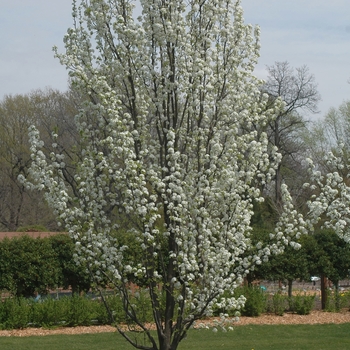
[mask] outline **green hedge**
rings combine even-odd
[[[74,292],[86,291],[90,289],[91,282],[85,268],[76,265],[73,258],[74,248],[74,243],[67,234],[60,234],[46,238],[33,238],[26,235],[11,239],[6,238],[0,242],[0,290],[4,291],[8,291],[11,295],[19,297],[29,297],[38,293],[44,295],[51,289],[72,287]]]

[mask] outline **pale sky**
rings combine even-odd
[[[246,23],[257,24],[261,27],[261,57],[255,73],[261,78],[266,78],[266,65],[272,65],[276,61],[289,61],[291,66],[296,67],[307,65],[315,77],[322,100],[319,106],[320,112],[319,116],[323,116],[330,107],[337,107],[345,100],[350,99],[350,85],[348,81],[350,77],[350,0],[242,0]],[[0,100],[5,95],[24,94],[36,89],[50,87],[64,91],[67,87],[67,72],[53,56],[52,47],[56,45],[63,51],[62,38],[72,23],[71,14],[71,0],[0,0]]]

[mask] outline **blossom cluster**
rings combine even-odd
[[[330,152],[325,155],[324,159],[328,169],[332,169],[328,173],[324,174],[314,165],[311,159],[308,159],[309,167],[311,175],[311,184],[305,184],[316,192],[308,202],[309,211],[308,220],[309,227],[312,227],[321,220],[323,221],[323,227],[332,229],[343,239],[349,243],[350,239],[350,191],[348,175],[343,176],[343,172],[348,173],[349,165],[346,160],[344,146],[340,145],[336,152]]]

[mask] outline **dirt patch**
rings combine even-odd
[[[338,313],[330,312],[326,312],[317,310],[312,312],[308,315],[299,315],[290,313],[286,313],[282,316],[266,314],[260,316],[255,318],[253,317],[241,317],[237,325],[256,324],[321,324],[331,324],[350,323],[350,312],[346,310]]]
[[[300,315],[287,313],[282,316],[278,316],[269,314],[265,314],[258,317],[241,317],[239,321],[234,323],[234,326],[253,324],[258,325],[277,325],[279,324],[283,325],[292,324],[331,324],[350,323],[350,312],[346,310],[336,313],[317,311],[313,311],[308,315]],[[67,327],[54,329],[32,328],[28,328],[20,330],[4,330],[0,331],[0,336],[17,336],[21,337],[28,336],[41,336],[57,334],[73,334],[96,333],[116,332],[116,328],[111,326],[92,326],[86,327],[80,326],[78,327]],[[213,318],[197,322],[197,328],[200,323],[210,326],[214,326],[220,320],[217,318]]]
[[[0,336],[17,336],[21,337],[30,336],[41,336],[59,334],[79,334],[94,333],[98,333],[115,332],[117,328],[110,326],[89,326],[65,327],[53,329],[33,328],[20,329],[12,330],[0,330]]]

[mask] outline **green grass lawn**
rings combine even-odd
[[[180,345],[179,350],[211,350],[215,349],[260,350],[274,349],[279,350],[346,350],[350,349],[350,324],[328,325],[263,325],[259,326],[255,325],[239,326],[232,331],[226,333],[219,331],[216,333],[210,330],[191,330],[187,338]],[[109,350],[129,350],[133,349],[118,333],[103,333],[101,334],[63,335],[20,337],[0,337],[0,350],[6,350]]]

